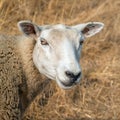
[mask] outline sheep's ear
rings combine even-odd
[[[38,26],[30,21],[21,21],[19,22],[18,23],[18,27],[19,29],[25,36],[35,38],[33,39],[37,39],[37,37],[39,37],[41,30]]]
[[[104,26],[104,24],[100,22],[89,22],[89,23],[77,25],[72,27],[75,28],[81,32],[82,32],[85,37],[90,37],[94,35],[102,30]]]

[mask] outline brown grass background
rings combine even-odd
[[[81,65],[82,65],[83,77],[80,84],[74,87],[73,89],[65,91],[59,88],[53,80],[46,86],[42,86],[43,90],[30,106],[26,112],[23,120],[120,120],[120,0],[0,0],[0,33],[9,34],[20,34],[16,25],[18,21],[23,20],[31,20],[39,25],[63,23],[63,24],[72,25],[86,22],[91,21],[100,21],[104,23],[105,27],[102,32],[91,38],[85,41],[82,52]]]

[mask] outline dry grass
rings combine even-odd
[[[90,21],[100,21],[105,23],[105,27],[103,31],[99,34],[92,38],[91,38],[85,42],[82,53],[81,63],[83,70],[83,78],[80,85],[77,86],[70,90],[65,91],[60,89],[56,84],[57,83],[52,82],[46,87],[44,89],[31,105],[29,109],[28,109],[24,118],[26,120],[87,120],[120,120],[120,0],[60,0],[9,0],[0,0],[0,33],[14,34],[19,33],[16,23],[20,20],[29,19],[41,25],[46,24],[51,24],[62,23],[70,25]]]

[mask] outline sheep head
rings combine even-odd
[[[92,22],[81,24],[80,24],[73,26],[68,26],[61,24],[40,26],[33,23],[29,21],[21,21],[17,24],[20,30],[25,36],[30,37],[36,40],[36,43],[34,47],[33,54],[33,61],[36,67],[39,71],[41,73],[45,75],[49,78],[55,80],[61,88],[66,89],[70,88],[75,85],[80,81],[82,75],[81,68],[79,61],[80,61],[80,57],[83,41],[88,37],[90,37],[101,31],[104,25],[103,23],[97,22]]]

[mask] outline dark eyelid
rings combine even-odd
[[[41,45],[48,45],[48,43],[46,39],[42,38],[41,39],[40,37]]]

